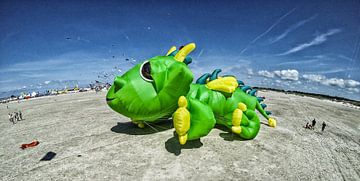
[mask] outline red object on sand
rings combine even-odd
[[[39,141],[34,141],[28,144],[22,144],[20,148],[23,149],[29,148],[30,147],[34,147],[38,145],[39,143]]]

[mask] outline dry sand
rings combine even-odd
[[[246,141],[239,140],[236,136],[219,128],[212,130],[210,134],[199,141],[192,141],[181,147],[174,137],[171,121],[154,126],[158,131],[148,127],[141,129],[129,123],[129,119],[114,112],[105,103],[105,92],[95,93],[91,92],[45,97],[35,99],[9,103],[9,110],[4,103],[0,105],[0,179],[5,180],[162,180],[226,180],[231,179],[248,180],[360,180],[360,108],[342,103],[270,91],[262,91],[258,94],[267,96],[268,109],[272,111],[274,116],[278,121],[278,126],[274,129],[263,124],[258,135],[254,140]],[[8,121],[7,113],[22,109],[25,120],[14,125]],[[305,120],[317,119],[316,130],[304,130]],[[19,148],[21,144],[30,142],[35,139],[41,143],[36,147],[23,150]],[[51,161],[38,161],[49,151],[58,153]],[[323,133],[320,131],[322,121],[326,121],[328,125]]]

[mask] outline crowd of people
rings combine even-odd
[[[14,124],[15,124],[19,121],[22,121],[23,120],[23,116],[21,111],[17,111],[19,112],[9,113],[8,115],[9,117],[9,121],[13,123]]]
[[[305,129],[309,129],[314,130],[315,129],[316,121],[317,120],[313,119],[310,126],[309,122],[307,122],[307,123],[304,127]],[[326,124],[324,121],[322,124],[322,131],[324,131],[325,130]]]

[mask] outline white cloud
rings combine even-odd
[[[351,80],[346,80],[346,83],[345,83],[347,87],[356,87],[360,85],[360,82],[353,80],[349,79]]]
[[[342,88],[345,88],[345,80],[343,79],[333,78],[329,78],[331,79],[326,79],[321,82],[321,83],[325,85],[338,86]]]
[[[266,71],[268,70],[262,70],[258,71],[258,74],[265,77],[272,78],[274,77],[274,73],[272,72]]]
[[[298,71],[293,69],[294,70],[290,70],[290,69],[288,70],[280,70],[282,71],[278,70],[274,71],[274,74],[282,79],[287,80],[298,80],[299,76],[299,72]]]
[[[331,86],[335,86],[337,87],[346,89],[353,92],[356,92],[360,91],[359,86],[360,88],[360,82],[355,80],[350,79],[334,78],[327,78],[326,76],[318,74],[305,74],[301,76],[297,70],[292,70],[288,69],[290,70],[278,70],[272,71],[262,70],[258,71],[258,75],[265,77],[270,78],[278,77],[283,80],[289,80],[294,81],[294,83],[299,85],[299,84],[303,83],[299,81],[300,77],[304,79],[312,82],[316,82],[324,85]],[[275,80],[276,83],[281,83],[281,81],[279,80]]]
[[[248,75],[253,75],[254,73],[253,74],[253,69],[249,68],[247,68],[247,71]]]
[[[276,76],[284,80],[298,80],[299,76],[299,72],[296,70],[292,70],[288,69],[290,70],[276,70],[271,72],[266,70],[262,70],[258,71],[258,75],[265,77],[272,78],[274,78]]]
[[[315,82],[319,82],[319,84],[322,80],[326,79],[326,77],[322,75],[314,74],[304,74],[302,77],[305,79]]]
[[[353,92],[360,93],[360,89],[358,88],[348,88],[348,90]]]
[[[308,22],[314,19],[317,15],[315,15],[307,19],[300,21],[297,23],[291,26],[287,29],[280,35],[272,39],[270,43],[271,43],[271,44],[276,42],[284,38],[291,32],[300,27],[304,25]]]
[[[355,88],[359,86],[360,84],[358,81],[350,79],[332,78],[326,78],[325,76],[316,74],[305,74],[302,76],[305,80],[306,79],[313,82],[317,82],[323,84],[323,85],[336,86],[343,88],[349,88],[349,90],[357,90],[353,88]]]
[[[302,50],[312,46],[321,44],[327,41],[327,37],[335,34],[341,32],[341,30],[339,29],[331,29],[326,33],[316,36],[312,41],[305,43],[299,45],[283,53],[279,54],[280,55],[286,55],[294,53]]]

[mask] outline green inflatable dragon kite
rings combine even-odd
[[[169,50],[166,56],[157,56],[137,65],[121,76],[116,77],[113,84],[109,90],[106,97],[107,104],[115,111],[130,118],[132,122],[142,129],[148,123],[153,123],[163,118],[168,118],[172,117],[174,126],[179,139],[180,144],[185,144],[187,140],[191,140],[198,139],[207,135],[214,127],[216,123],[227,127],[234,133],[245,139],[254,139],[260,130],[260,122],[259,118],[255,112],[255,109],[268,120],[268,124],[272,127],[276,127],[276,120],[267,116],[271,113],[264,110],[266,104],[259,104],[265,97],[255,97],[256,90],[246,85],[241,81],[237,80],[234,76],[218,76],[220,69],[216,69],[212,74],[207,73],[202,76],[193,84],[193,75],[191,71],[187,66],[192,60],[188,54],[195,49],[195,44],[191,43],[177,50],[175,46]]]

